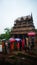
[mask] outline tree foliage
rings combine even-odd
[[[5,38],[8,39],[10,38],[10,29],[8,28],[3,29],[5,30]]]
[[[0,36],[0,40],[1,39],[5,38],[5,34],[1,34]]]
[[[7,39],[7,41],[10,37],[10,29],[8,28],[3,29],[5,30],[5,33],[0,35],[0,39]]]

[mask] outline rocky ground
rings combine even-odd
[[[6,54],[0,53],[0,65],[3,65],[1,64],[5,65],[9,64],[10,65],[37,65],[37,55],[30,53],[25,53],[24,49],[23,51],[14,51],[8,54]]]

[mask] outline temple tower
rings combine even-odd
[[[35,27],[34,26],[32,14],[27,16],[17,18],[14,22],[14,26],[11,30],[11,36],[18,37],[19,37],[23,38],[24,34],[25,36],[29,33],[27,32],[33,32],[31,31],[35,32]]]

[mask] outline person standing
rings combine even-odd
[[[29,48],[28,37],[26,39],[26,48],[28,52],[29,50]]]
[[[22,48],[24,51],[24,46],[25,40],[23,37],[22,42]]]
[[[7,40],[5,43],[6,49],[6,53],[9,53],[8,42]]]
[[[2,41],[2,51],[4,54],[4,48],[5,44],[3,40]]]
[[[31,44],[31,49],[35,48],[34,47],[34,37],[32,37],[31,40],[32,46]]]
[[[24,45],[25,53],[26,51],[26,37],[25,40]]]
[[[20,39],[20,52],[22,49],[22,43]]]
[[[2,40],[2,52],[5,53],[6,53],[6,51],[5,40]]]

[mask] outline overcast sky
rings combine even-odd
[[[8,27],[10,28],[13,27],[14,23],[14,20],[19,17],[29,15],[31,15],[32,12],[33,20],[35,21],[33,21],[36,29],[37,27],[37,0],[0,0],[0,34],[3,33],[5,28]]]

